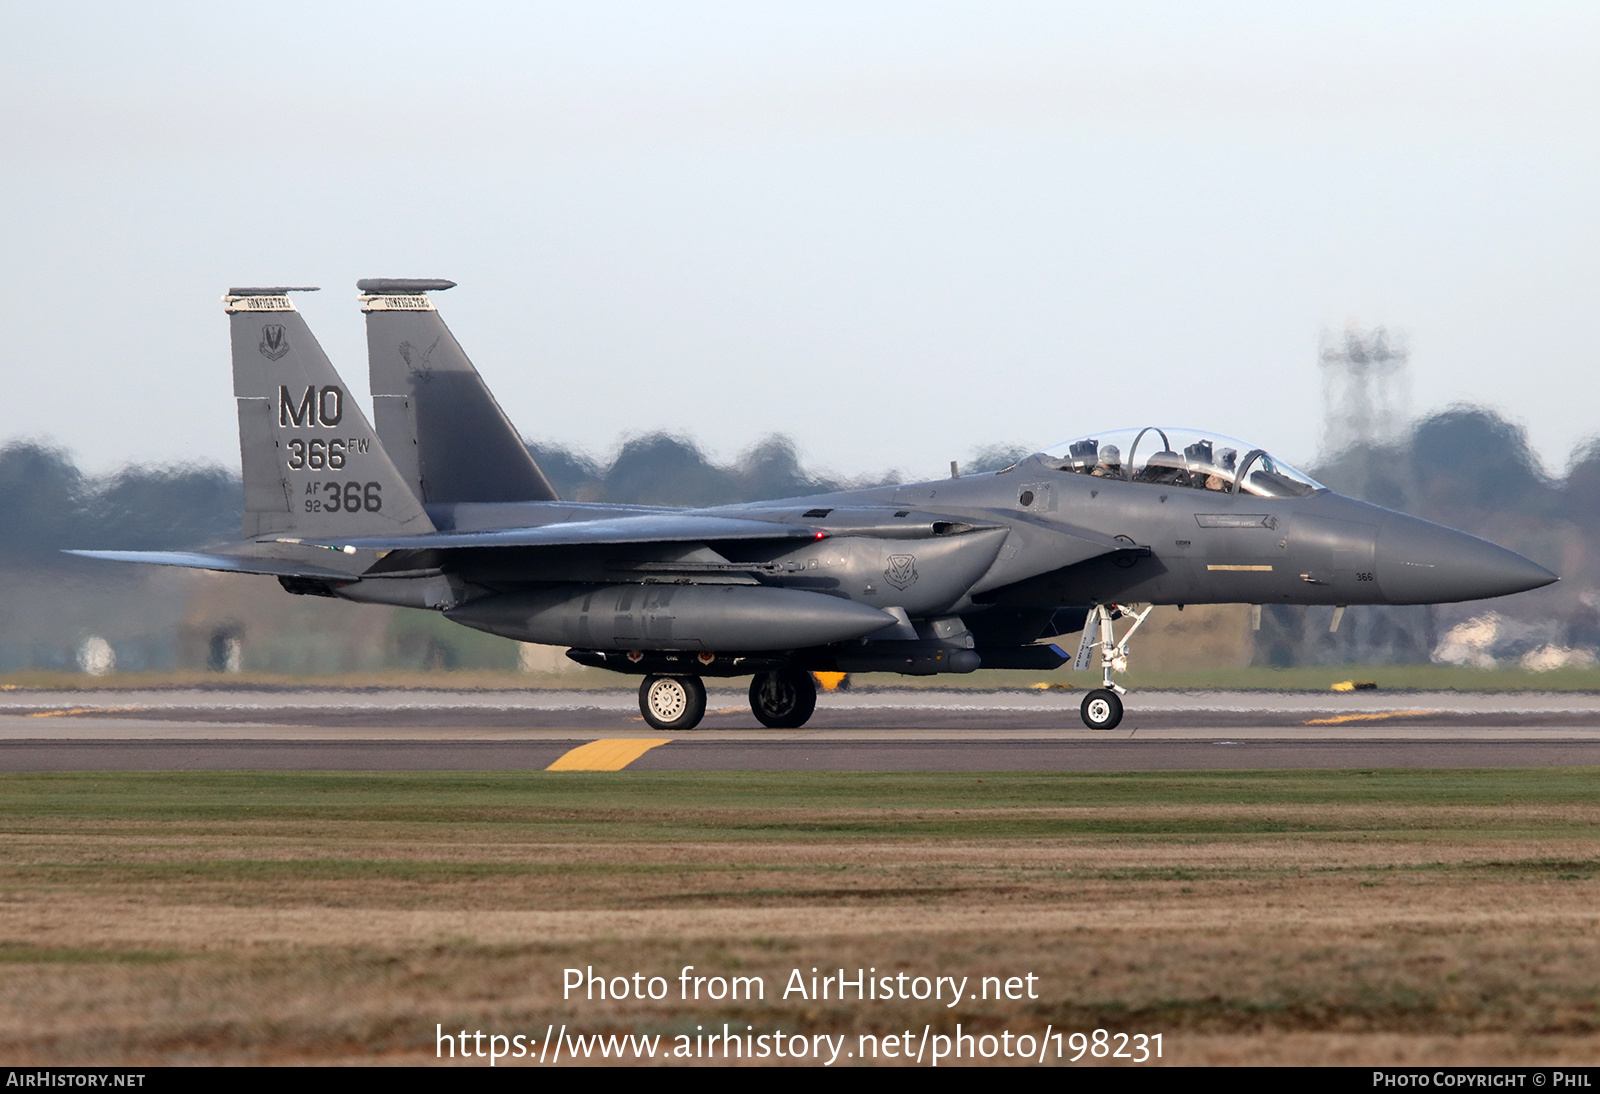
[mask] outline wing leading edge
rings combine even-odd
[[[361,537],[304,541],[320,546],[377,550],[506,547],[559,545],[597,545],[665,542],[695,542],[737,540],[800,540],[821,538],[827,534],[816,527],[740,518],[681,514],[652,514],[620,518],[567,522],[531,527],[469,532],[439,532],[405,536]]]

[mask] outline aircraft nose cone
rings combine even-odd
[[[1417,518],[1395,515],[1384,522],[1376,544],[1377,581],[1390,603],[1441,603],[1491,598],[1537,588],[1559,580],[1558,576],[1521,555],[1477,537]]]

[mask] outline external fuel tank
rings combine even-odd
[[[445,612],[448,619],[466,626],[520,641],[593,649],[714,651],[721,650],[756,651],[794,649],[855,639],[895,624],[897,618],[878,609],[834,596],[794,589],[744,585],[629,584],[595,585],[566,584],[542,589],[513,592],[480,598]]]

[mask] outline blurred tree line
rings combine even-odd
[[[1515,548],[1506,536],[1548,536],[1564,520],[1589,531],[1600,528],[1600,437],[1579,447],[1561,478],[1543,470],[1521,427],[1480,406],[1458,406],[1423,419],[1397,444],[1347,449],[1306,470],[1339,493],[1482,534]],[[129,550],[175,549],[237,538],[243,503],[238,474],[214,465],[133,465],[100,477],[84,474],[65,450],[33,441],[14,441],[0,450],[0,556],[37,558],[65,547],[122,547]],[[728,464],[718,464],[687,438],[652,433],[625,442],[609,463],[564,446],[529,443],[528,448],[565,499],[652,505],[719,505],[898,483],[895,473],[848,480],[807,470],[789,437],[770,437]],[[962,462],[962,474],[999,470],[1030,451],[1019,446],[989,445]]]
[[[1600,437],[1578,447],[1563,477],[1545,472],[1521,428],[1483,407],[1455,407],[1420,420],[1398,444],[1348,449],[1307,470],[1327,486],[1354,497],[1481,534],[1520,551],[1527,545],[1546,566],[1556,562],[1562,523],[1591,532],[1600,530]],[[181,548],[237,538],[243,498],[238,474],[215,465],[130,466],[104,476],[85,475],[65,450],[45,444],[21,441],[0,448],[0,557],[37,559],[65,547],[145,549]],[[789,438],[773,435],[725,465],[714,461],[692,440],[658,433],[627,440],[608,462],[563,446],[534,442],[528,446],[563,498],[586,501],[689,506],[719,505],[897,483],[898,474],[846,480],[805,468]],[[996,470],[1028,454],[1023,446],[993,445],[978,450],[960,466],[963,474]]]
[[[1519,523],[1566,519],[1582,522],[1586,527],[1600,524],[1600,437],[1578,446],[1563,477],[1548,474],[1529,445],[1523,429],[1485,408],[1460,405],[1418,421],[1399,443],[1344,450],[1309,471],[1325,485],[1342,493],[1428,519],[1457,526],[1488,523],[1492,526],[1514,516]]]
[[[238,538],[242,511],[242,487],[237,475],[218,466],[188,465],[157,467],[131,466],[105,476],[85,476],[65,450],[33,442],[13,442],[0,449],[0,559],[13,563],[54,561],[62,548],[145,549],[179,548]]]
[[[1600,437],[1579,447],[1562,477],[1545,472],[1521,428],[1483,407],[1455,407],[1420,420],[1399,443],[1343,451],[1306,470],[1327,486],[1354,497],[1487,536],[1517,550],[1529,545],[1549,565],[1564,523],[1592,532],[1600,530]],[[105,476],[84,475],[66,451],[43,443],[18,441],[0,448],[0,555],[12,558],[47,556],[63,547],[146,549],[180,548],[237,538],[243,498],[238,474],[215,465],[130,466]],[[726,465],[717,463],[690,439],[657,433],[627,440],[608,462],[563,446],[533,442],[529,448],[563,498],[586,501],[689,506],[719,505],[898,483],[898,474],[847,480],[806,469],[788,437],[771,436]],[[996,470],[1029,453],[1023,446],[993,445],[978,450],[960,466],[963,474]]]
[[[1338,635],[1326,632],[1328,609],[1268,608],[1256,644],[1258,662],[1277,664],[1427,660],[1443,626],[1474,613],[1493,609],[1558,621],[1569,643],[1600,648],[1600,614],[1591,602],[1600,583],[1600,438],[1578,446],[1562,475],[1544,469],[1522,429],[1487,408],[1460,405],[1420,420],[1397,442],[1342,451],[1307,469],[1317,480],[1342,493],[1472,532],[1518,551],[1564,576],[1560,584],[1491,607],[1352,609]],[[243,492],[236,473],[214,465],[132,466],[101,476],[85,475],[67,452],[44,443],[18,441],[0,448],[0,562],[15,573],[64,565],[61,548],[178,549],[238,539]],[[791,440],[771,436],[729,463],[718,463],[688,438],[653,434],[627,440],[608,461],[554,444],[533,443],[528,447],[563,497],[579,501],[704,506],[813,494],[900,481],[893,473],[849,481],[804,467]],[[1026,447],[995,445],[975,451],[960,465],[963,474],[997,470],[1028,454]]]
[[[575,501],[678,506],[710,506],[814,494],[899,482],[897,475],[849,481],[803,469],[793,441],[780,435],[765,439],[728,465],[715,464],[697,444],[686,438],[656,433],[626,440],[609,463],[559,445],[531,443],[528,448],[562,498]]]
[[[130,466],[105,476],[85,475],[65,450],[42,443],[18,441],[0,448],[0,562],[47,564],[64,548],[150,550],[187,548],[239,539],[243,489],[238,474],[215,465]],[[718,464],[690,440],[659,433],[628,440],[608,463],[562,446],[535,443],[528,446],[563,498],[584,501],[691,506],[721,505],[899,482],[893,474],[858,480],[835,479],[803,468],[792,440],[779,436],[768,438],[730,463]]]

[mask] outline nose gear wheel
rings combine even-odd
[[[1105,689],[1096,689],[1088,694],[1081,705],[1080,712],[1084,723],[1092,730],[1110,730],[1115,728],[1121,720],[1123,708],[1120,698],[1115,692]]]
[[[703,717],[706,705],[706,692],[699,677],[652,675],[642,681],[639,693],[640,709],[645,721],[654,728],[660,730],[686,730],[694,728]]]
[[[752,680],[749,693],[751,710],[759,722],[770,728],[797,728],[805,724],[815,710],[817,693],[815,681],[809,672],[791,668],[774,670],[758,674]]]

